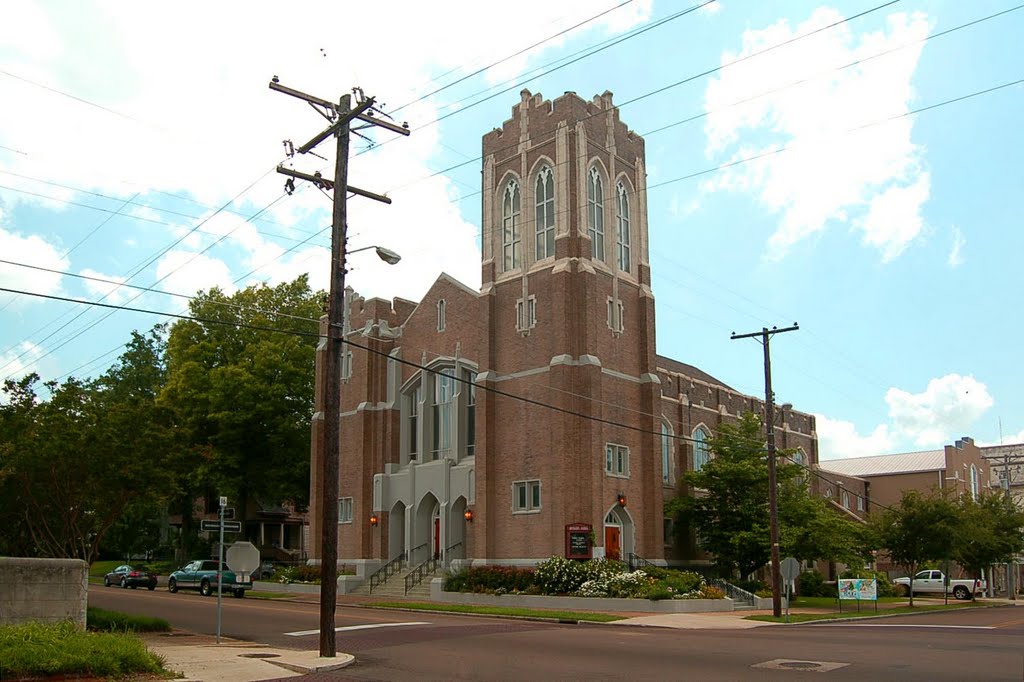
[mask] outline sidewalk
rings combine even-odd
[[[184,679],[175,682],[244,682],[294,677],[311,673],[333,671],[349,666],[356,660],[351,654],[339,652],[336,658],[321,658],[318,651],[301,651],[273,648],[265,645],[222,638],[220,644],[211,636],[175,631],[169,634],[150,634],[143,637],[148,648],[164,658],[167,669],[184,675]]]

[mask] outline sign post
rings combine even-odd
[[[224,551],[224,518],[228,500],[226,496],[221,496],[219,502],[219,554],[217,578],[217,622],[216,643],[220,643],[222,619],[222,594]]]
[[[789,623],[789,608],[793,589],[795,586],[795,581],[800,572],[800,565],[798,560],[793,557],[788,557],[781,562],[781,573],[782,577],[785,581],[786,591],[786,622]]]
[[[565,558],[572,559],[587,560],[592,558],[592,545],[591,540],[592,528],[591,524],[579,523],[565,525]]]

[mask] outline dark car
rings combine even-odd
[[[123,588],[129,588],[145,587],[150,591],[154,590],[157,584],[157,576],[149,571],[146,567],[142,565],[133,566],[125,564],[117,567],[112,571],[106,574],[104,578],[104,584],[107,588],[112,585],[117,585]]]
[[[201,595],[209,596],[217,593],[218,575],[221,576],[223,593],[230,593],[239,598],[244,597],[246,591],[252,589],[251,581],[243,582],[238,579],[235,574],[223,565],[218,573],[218,560],[196,560],[175,571],[168,577],[168,589],[172,594],[181,589],[198,589]]]

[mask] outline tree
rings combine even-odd
[[[1024,549],[1024,513],[1015,506],[1012,499],[1001,493],[990,493],[975,500],[967,495],[961,497],[957,505],[959,516],[959,526],[953,538],[953,558],[976,577],[981,577],[986,567],[996,563],[1009,561]]]
[[[37,375],[4,386],[9,401],[0,409],[0,429],[3,445],[3,484],[14,496],[4,504],[6,515],[20,514],[19,527],[26,532],[30,546],[21,548],[28,554],[94,560],[104,535],[128,508],[141,502],[163,499],[173,491],[175,475],[165,464],[173,448],[173,436],[168,413],[154,404],[160,373],[153,368],[159,366],[162,343],[157,329],[147,336],[134,332],[125,353],[105,375],[94,382],[70,378],[62,384],[48,382],[49,400],[41,401],[36,393]]]
[[[910,606],[913,606],[913,580],[920,567],[925,563],[953,558],[953,543],[961,526],[957,508],[947,497],[937,492],[927,496],[915,490],[906,490],[899,503],[870,517],[872,532],[879,547],[885,550],[894,564],[904,567],[909,573]]]
[[[301,509],[308,505],[310,428],[313,405],[315,348],[318,342],[318,319],[322,311],[323,294],[310,291],[306,275],[274,287],[252,286],[228,296],[216,288],[198,294],[190,303],[190,314],[197,319],[176,322],[170,332],[167,351],[168,377],[158,402],[172,409],[190,450],[188,457],[195,470],[175,505],[187,527],[194,498],[210,490],[232,497],[243,512],[251,498],[274,504],[290,501]],[[252,327],[271,328],[276,331],[257,330]]]
[[[683,478],[698,493],[678,496],[667,504],[667,511],[696,530],[700,547],[713,554],[717,571],[724,576],[745,576],[768,564],[771,556],[769,527],[767,454],[761,420],[753,413],[745,413],[736,424],[723,424],[709,442],[712,458],[700,471],[686,473]],[[777,460],[777,480],[779,493],[780,545],[783,552],[808,560],[843,560],[863,556],[865,546],[862,535],[855,524],[830,511],[824,501],[810,494],[806,482],[806,471],[789,459],[791,452],[781,451]]]

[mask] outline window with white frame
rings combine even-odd
[[[627,446],[610,443],[606,444],[605,461],[606,474],[618,477],[629,477],[629,449]]]
[[[613,332],[620,333],[623,331],[624,305],[622,301],[617,301],[610,297],[607,297],[607,325]]]
[[[527,480],[513,482],[513,511],[517,513],[526,513],[539,511],[541,507],[541,484],[539,480]]]
[[[434,386],[433,397],[433,440],[431,454],[431,460],[437,460],[447,455],[452,447],[452,416],[455,392],[455,370],[451,368],[444,368],[434,374],[433,379]]]
[[[979,490],[979,484],[976,466],[971,463],[970,470],[970,485],[972,500],[977,501]]]
[[[516,329],[520,332],[526,331],[536,326],[536,295],[531,295],[524,299],[518,299],[516,305]]]
[[[538,173],[536,185],[536,260],[541,260],[554,255],[555,221],[555,210],[553,173],[550,167],[546,166]]]
[[[847,509],[851,508],[850,507],[850,496],[848,491],[843,490],[842,495],[842,506]]]
[[[600,174],[596,167],[591,167],[587,181],[588,230],[592,243],[592,259],[597,260],[604,260],[604,238],[603,187]]]
[[[661,443],[662,465],[662,475],[663,483],[671,486],[674,482],[673,469],[674,459],[672,455],[673,451],[673,443],[671,427],[667,423],[663,422],[661,426]]]
[[[521,201],[519,186],[515,180],[510,180],[505,189],[502,204],[502,243],[504,271],[509,271],[520,267],[521,260],[520,213],[520,205]]]
[[[857,495],[857,507],[858,511],[865,511],[865,500],[864,496]]]
[[[475,388],[476,372],[466,369],[463,373],[464,382],[461,389],[466,396],[465,404],[466,418],[466,457],[474,456],[475,452]]]
[[[709,434],[702,426],[694,430],[692,435],[693,441],[693,471],[699,471],[707,464],[710,459],[710,451],[708,443]]]
[[[445,330],[446,322],[446,302],[444,299],[440,299],[437,303],[437,331],[441,332]]]
[[[338,499],[338,523],[352,523],[353,519],[353,497],[343,497]]]
[[[345,381],[349,380],[352,376],[352,370],[353,356],[351,351],[343,351],[341,355],[341,365],[340,369],[341,379]]]
[[[616,187],[617,248],[618,268],[626,273],[630,272],[631,242],[629,208],[629,201],[625,185],[620,181]]]
[[[422,396],[422,389],[421,385],[417,383],[405,396],[407,411],[407,426],[408,430],[407,437],[408,451],[410,460],[417,460],[419,455],[419,437],[420,415]]]

